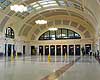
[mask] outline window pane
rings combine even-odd
[[[55,31],[50,31],[50,38],[51,40],[55,40]]]
[[[73,38],[74,36],[74,32],[70,30],[68,30],[68,36],[69,38]]]
[[[4,4],[6,6],[8,6],[12,3],[9,1],[5,1]]]
[[[58,29],[56,32],[56,38],[61,38],[61,29]]]
[[[1,4],[2,3],[6,0],[0,0]]]
[[[62,29],[62,38],[67,38],[67,29]]]
[[[49,31],[45,33],[44,36],[45,37],[49,37]]]
[[[5,32],[5,36],[8,38],[14,38],[14,33],[13,29],[8,27]]]
[[[75,37],[80,37],[80,35],[76,33],[75,32]]]

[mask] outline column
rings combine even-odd
[[[13,48],[13,44],[11,44],[11,53],[14,57]]]
[[[39,44],[37,47],[37,61],[39,61]]]
[[[50,44],[49,47],[49,54],[51,54],[50,51]]]
[[[82,50],[83,46],[84,45],[80,44],[80,54],[81,58],[83,55]]]
[[[43,61],[45,61],[45,45],[43,45]]]
[[[69,45],[67,45],[67,54],[69,57]]]
[[[39,44],[37,47],[37,55],[39,55]]]

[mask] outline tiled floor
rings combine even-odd
[[[59,56],[55,58],[54,55],[51,59],[51,62],[48,62],[47,57],[43,56],[44,57],[38,56],[34,56],[32,57],[18,57],[17,59],[5,58],[0,58],[0,80],[84,80],[82,79],[87,80],[100,80],[100,65],[96,60],[94,57],[87,56],[81,57],[78,61],[74,62],[78,57],[72,57],[74,56],[67,57],[66,61],[64,58],[65,57],[61,57]],[[50,76],[52,74],[54,76],[60,73],[60,75],[55,78],[57,79],[48,78],[50,79],[43,79],[47,76]]]
[[[89,57],[87,56],[86,58],[86,56],[82,58],[77,62],[69,69],[61,76],[60,77],[58,80],[67,80],[65,79],[70,80],[100,80],[100,64],[96,61],[94,57]]]

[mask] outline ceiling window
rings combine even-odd
[[[7,0],[0,0],[0,10],[3,10],[11,4],[11,2]]]

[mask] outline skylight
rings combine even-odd
[[[11,2],[7,0],[0,0],[0,9],[3,10],[11,4]]]
[[[23,5],[12,5],[14,6],[10,6],[10,9],[13,11],[18,12],[22,12],[20,13],[27,11],[27,7],[26,7]]]
[[[81,5],[75,2],[67,0],[66,1],[62,0],[39,0],[41,1],[37,1],[35,2],[30,4],[29,6],[32,6],[31,10],[33,7],[33,10],[39,10],[44,9],[48,7],[60,7],[58,6],[62,7],[66,7],[64,6],[69,7],[73,7],[79,9],[81,9]],[[76,0],[79,2],[80,2],[80,0]],[[29,10],[31,13],[30,9]]]

